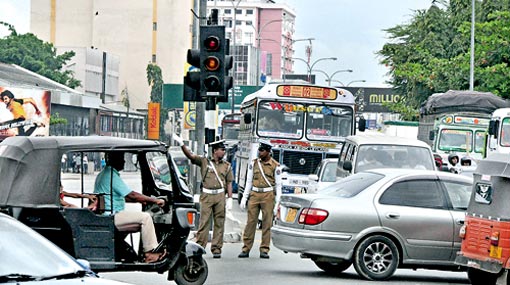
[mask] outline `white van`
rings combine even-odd
[[[436,170],[433,155],[430,146],[422,141],[415,139],[381,135],[364,135],[347,136],[341,151],[337,166],[337,177],[345,177],[358,172],[378,168],[408,168],[417,169]]]

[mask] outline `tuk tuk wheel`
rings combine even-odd
[[[498,274],[496,274],[477,269],[472,268],[468,268],[467,272],[468,278],[473,285],[491,285],[496,284],[496,279],[497,281]]]
[[[179,285],[200,285],[204,284],[207,278],[208,274],[208,267],[206,262],[202,256],[192,256],[187,258],[187,262],[183,260],[178,263],[174,274],[175,282]]]

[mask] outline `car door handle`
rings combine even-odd
[[[460,225],[464,225],[464,219],[456,219],[455,222],[456,220],[456,224]]]
[[[400,214],[392,212],[388,213],[386,213],[386,217],[390,219],[398,219],[400,216]]]

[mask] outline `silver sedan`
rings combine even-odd
[[[443,172],[401,169],[377,169],[345,177],[316,194],[294,195],[283,195],[280,200],[276,222],[272,229],[272,239],[274,246],[286,252],[300,253],[302,258],[309,258],[321,269],[329,273],[337,274],[345,270],[352,264],[359,275],[370,280],[384,280],[390,278],[398,267],[405,268],[419,268],[459,270],[454,264],[456,253],[460,248],[459,230],[463,223],[465,212],[470,198],[472,179],[464,176]]]

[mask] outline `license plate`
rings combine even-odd
[[[500,259],[502,255],[502,247],[496,246],[490,246],[490,257],[491,257],[495,258]]]
[[[293,223],[296,217],[297,213],[297,209],[293,208],[289,208],[287,213],[285,221],[288,223]]]

